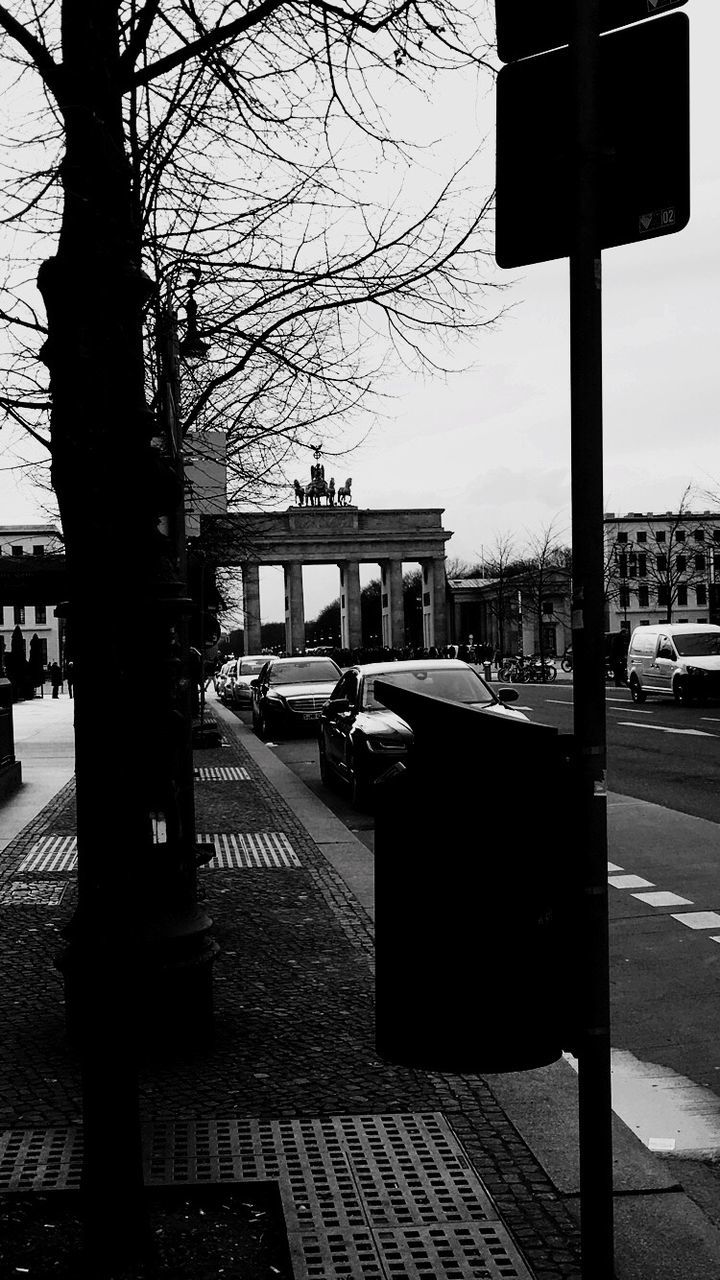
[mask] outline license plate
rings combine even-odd
[[[320,712],[312,712],[310,713],[305,713],[302,718],[306,721],[312,721],[320,719]]]

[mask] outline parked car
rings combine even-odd
[[[248,655],[237,658],[233,681],[232,696],[231,700],[234,706],[250,706],[252,702],[252,691],[251,682],[257,676],[268,659],[266,655]]]
[[[627,677],[633,703],[644,702],[648,693],[671,696],[679,703],[687,705],[695,699],[703,700],[720,696],[720,626],[712,624],[683,623],[679,624],[661,623],[638,627],[633,631],[627,656]]]
[[[527,720],[527,715],[506,705],[519,697],[517,689],[501,688],[496,693],[471,666],[459,659],[417,659],[387,663],[376,663],[354,666],[344,673],[322,711],[319,728],[319,753],[321,778],[326,784],[338,779],[350,786],[353,805],[362,806],[369,798],[371,785],[392,763],[406,756],[413,735],[409,725],[375,698],[374,687],[377,678],[478,708],[489,713]]]
[[[224,703],[230,702],[231,696],[231,691],[236,663],[236,659],[234,658],[223,663],[220,669],[216,674],[214,678],[214,683],[215,691],[219,699]]]
[[[330,657],[299,656],[284,658],[272,657],[266,660],[258,676],[254,677],[252,685],[253,728],[260,738],[283,733],[294,734],[317,726],[321,711],[341,675],[341,670]]]

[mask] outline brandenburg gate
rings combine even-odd
[[[340,505],[334,505],[334,489],[326,495],[327,505],[322,505],[296,483],[299,505],[274,513],[240,513],[201,517],[200,544],[208,562],[217,567],[240,566],[242,574],[246,653],[261,653],[259,566],[280,565],[284,566],[286,650],[289,654],[305,648],[305,623],[302,574],[303,565],[337,564],[341,613],[341,647],[352,650],[361,646],[361,593],[359,567],[361,563],[378,563],[381,576],[382,644],[389,647],[403,647],[405,634],[402,575],[404,562],[419,562],[422,572],[423,643],[426,647],[446,645],[445,542],[453,535],[441,526],[442,509],[361,509],[348,503],[350,483],[338,492]]]

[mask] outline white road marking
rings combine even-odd
[[[607,882],[613,887],[619,889],[629,889],[652,888],[653,883],[639,876],[631,874],[624,874],[620,875],[610,875]]]
[[[673,918],[692,929],[705,929],[716,928],[720,926],[720,914],[712,911],[697,911],[692,913],[681,913],[677,914],[673,913]]]
[[[565,700],[545,698],[546,703],[550,704],[567,706],[569,700],[565,699]]]
[[[647,716],[655,714],[652,710],[644,709],[639,708],[632,705],[625,704],[628,712],[633,714],[640,715],[645,715]]]
[[[635,893],[631,895],[639,900],[656,907],[678,905],[692,905],[692,901],[668,891],[654,891],[650,892]]]
[[[720,1148],[720,1099],[709,1089],[700,1086],[666,1066],[641,1061],[630,1052],[612,1049],[611,1057],[612,1106],[614,1110],[649,1149],[684,1156],[716,1153]]]
[[[659,731],[672,734],[690,736],[697,736],[716,737],[719,735],[700,730],[692,729],[682,729],[674,727],[647,724],[643,727],[647,729]],[[636,727],[634,722],[618,722],[618,726]]]
[[[705,716],[700,718],[703,721],[715,723],[720,723],[720,718],[716,717],[711,717]]]
[[[623,868],[609,861],[608,862],[608,872],[610,873],[615,872],[619,872],[623,871]]]

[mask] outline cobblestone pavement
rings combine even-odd
[[[378,1059],[374,1047],[372,948],[371,922],[288,807],[234,737],[224,729],[227,746],[197,753],[198,765],[243,765],[249,781],[196,783],[197,831],[212,833],[284,833],[298,858],[300,866],[200,871],[200,889],[221,949],[215,967],[216,1030],[212,1047],[179,1060],[155,1056],[142,1063],[141,1088],[143,1115],[150,1121],[249,1117],[274,1120],[397,1113],[442,1112],[455,1132],[537,1280],[567,1280],[580,1276],[578,1228],[539,1164],[511,1124],[481,1077],[431,1074],[389,1065]],[[0,1130],[73,1126],[81,1123],[78,1068],[65,1040],[61,981],[52,961],[73,904],[72,872],[43,873],[43,881],[68,883],[61,906],[44,906],[15,901],[0,906],[2,932],[3,1052],[0,1056]],[[74,832],[74,787],[70,782],[1,855],[0,888],[17,879],[18,864],[41,836]]]

